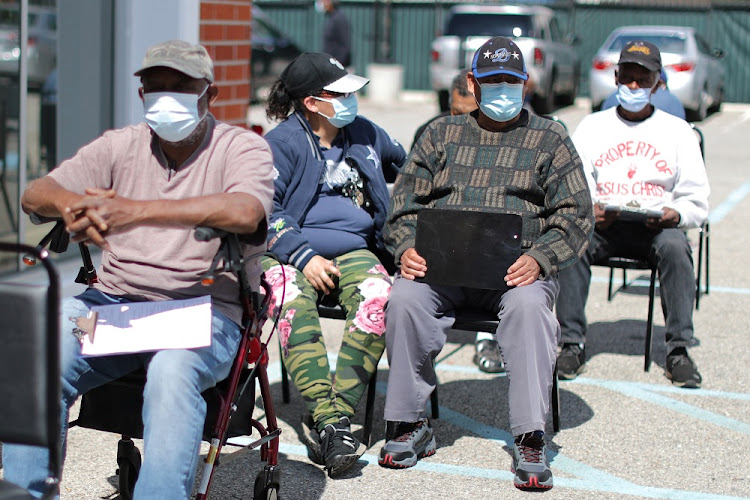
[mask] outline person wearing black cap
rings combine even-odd
[[[351,434],[350,420],[385,348],[383,310],[390,288],[390,275],[383,265],[392,266],[392,258],[385,250],[381,236],[390,199],[382,170],[402,165],[406,155],[405,150],[382,129],[357,113],[357,91],[369,82],[365,78],[347,73],[339,61],[326,53],[303,53],[289,64],[272,88],[267,107],[268,117],[283,121],[266,135],[274,155],[275,195],[268,240],[268,249],[278,256],[283,268],[274,260],[266,259],[264,266],[278,305],[283,301],[280,326],[283,360],[309,411],[304,419],[306,444],[312,461],[325,466],[330,477],[338,476],[354,464],[365,448]],[[335,376],[331,374],[317,310],[320,300],[341,305],[347,318]]]
[[[201,393],[228,376],[241,338],[242,313],[236,279],[221,274],[210,287],[201,285],[200,274],[210,269],[221,242],[198,242],[193,235],[195,226],[206,226],[255,237],[255,244],[244,247],[248,277],[257,288],[262,270],[260,260],[272,203],[272,155],[267,143],[254,132],[215,121],[209,109],[219,93],[214,84],[213,62],[204,47],[175,39],[149,47],[137,75],[140,79],[145,121],[106,133],[80,149],[77,154],[29,185],[21,200],[25,212],[50,217],[62,217],[72,240],[98,245],[102,250],[98,281],[80,295],[67,298],[62,302],[60,331],[62,387],[61,421],[67,422],[68,412],[81,394],[144,367],[148,376],[143,395],[144,460],[134,489],[134,498],[190,499],[207,409]],[[83,322],[93,306],[186,299],[211,295],[211,344],[205,347],[82,357],[82,342],[87,332]],[[47,472],[47,448],[3,444],[4,477],[41,497]]]
[[[558,291],[557,273],[577,260],[586,247],[593,228],[591,199],[579,157],[562,125],[522,110],[528,75],[520,48],[509,38],[493,37],[475,52],[467,84],[480,108],[468,114],[441,118],[431,123],[413,149],[396,182],[385,233],[386,244],[400,265],[400,276],[395,279],[386,311],[386,343],[390,372],[385,405],[386,443],[380,451],[379,462],[383,467],[400,468],[414,466],[419,459],[436,453],[436,442],[426,414],[427,399],[435,386],[434,358],[442,348],[453,322],[452,310],[470,304],[495,313],[500,321],[496,334],[508,372],[509,390],[510,430],[514,437],[511,467],[516,487],[524,489],[551,489],[553,482],[544,439],[560,327],[552,311]],[[522,254],[502,278],[509,289],[497,291],[434,285],[420,281],[430,264],[415,251],[417,213],[422,209],[433,208],[513,213],[522,216]]]
[[[647,41],[632,41],[623,46],[615,75],[619,106],[586,116],[576,129],[573,140],[582,158],[595,205],[596,227],[590,246],[580,261],[560,275],[561,294],[557,304],[557,315],[562,327],[561,350],[558,360],[558,377],[566,380],[575,379],[585,368],[586,302],[590,284],[591,264],[611,256],[646,258],[658,268],[668,351],[665,374],[677,386],[693,388],[700,387],[702,378],[686,349],[694,343],[692,315],[696,291],[691,250],[684,230],[698,227],[707,217],[709,188],[705,169],[697,138],[688,123],[655,107],[650,101],[658,85],[661,62],[659,47]],[[650,210],[662,215],[634,220],[634,214],[616,208],[636,207],[641,210]]]

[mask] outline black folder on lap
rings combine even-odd
[[[520,215],[510,214],[442,209],[423,209],[417,215],[416,252],[426,260],[427,270],[425,277],[417,279],[426,283],[484,289],[503,290],[508,288],[503,279],[508,269],[521,255],[522,219]]]

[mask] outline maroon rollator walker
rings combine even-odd
[[[261,338],[263,325],[268,318],[268,307],[271,300],[271,288],[261,276],[262,294],[252,290],[246,274],[241,249],[241,236],[208,228],[196,228],[195,236],[200,242],[221,237],[221,246],[210,268],[202,277],[202,284],[211,285],[217,273],[232,272],[238,278],[240,299],[243,308],[242,335],[236,357],[229,375],[226,379],[202,394],[207,403],[207,414],[202,438],[210,444],[196,498],[202,500],[207,498],[216,467],[235,459],[253,449],[260,448],[260,460],[266,464],[255,478],[253,496],[255,500],[277,499],[280,486],[280,473],[278,463],[279,437],[281,431],[277,424],[267,371],[269,356],[266,348],[273,334],[273,329],[264,342]],[[142,438],[143,430],[141,415],[146,371],[140,370],[92,390],[82,396],[79,417],[69,425],[121,434],[117,455],[119,490],[122,500],[131,500],[141,464],[140,452],[134,445],[133,438]],[[58,220],[54,228],[41,241],[38,248],[49,246],[51,251],[64,252],[68,246],[69,238],[62,221]],[[96,282],[96,274],[87,245],[79,244],[83,264],[76,279],[79,284],[91,285]],[[219,456],[223,446],[230,437],[253,435],[256,431],[259,438],[224,457]],[[259,384],[266,425],[252,417],[255,406],[255,381]],[[50,220],[32,216],[32,222],[41,223]],[[34,259],[25,257],[24,261],[31,265]]]

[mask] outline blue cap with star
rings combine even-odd
[[[481,46],[475,53],[472,64],[472,72],[476,78],[480,78],[498,74],[507,74],[515,76],[523,80],[527,80],[528,76],[523,56],[520,49],[515,42],[505,37],[498,36],[490,39]]]

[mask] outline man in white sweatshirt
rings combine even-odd
[[[709,188],[704,165],[696,135],[687,122],[655,108],[649,101],[658,83],[661,64],[659,48],[649,42],[633,41],[623,47],[615,76],[618,87],[618,106],[588,116],[580,123],[572,137],[585,169],[594,204],[596,228],[590,245],[581,260],[559,274],[560,292],[557,303],[557,313],[562,329],[561,341],[562,349],[558,358],[558,377],[569,381],[584,371],[586,358],[584,348],[586,329],[585,307],[590,285],[591,265],[612,256],[646,258],[656,265],[659,274],[661,298],[665,317],[667,346],[666,375],[675,386],[699,388],[703,379],[686,350],[693,342],[692,314],[696,290],[691,250],[684,230],[698,226],[707,218]]]

